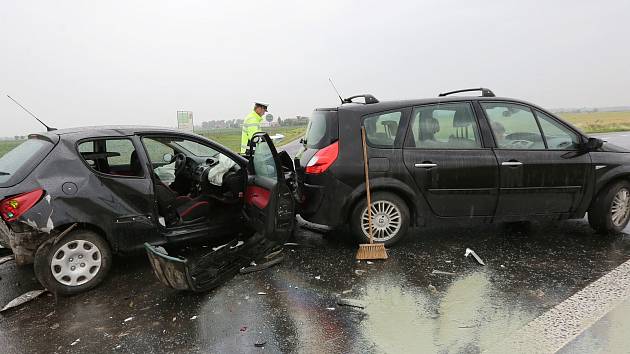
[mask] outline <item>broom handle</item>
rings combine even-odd
[[[361,129],[363,153],[365,179],[367,196],[368,221],[369,231],[369,243],[372,244],[373,242],[372,218],[371,211],[371,196],[369,178],[367,152],[365,129],[362,125]]]

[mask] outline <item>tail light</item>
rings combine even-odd
[[[2,217],[5,221],[10,222],[15,220],[35,205],[41,198],[44,193],[43,189],[39,189],[30,192],[21,194],[16,196],[5,199],[0,202],[0,213]]]
[[[310,160],[305,168],[305,172],[311,174],[320,174],[326,171],[336,160],[338,156],[339,147],[338,146],[339,142],[338,141],[318,151]]]

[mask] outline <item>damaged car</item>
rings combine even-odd
[[[75,294],[95,287],[105,278],[112,265],[113,255],[141,250],[145,244],[156,246],[214,242],[239,236],[248,246],[265,244],[263,250],[271,249],[290,234],[294,225],[294,198],[289,183],[293,174],[293,163],[285,152],[278,154],[269,136],[258,132],[251,141],[251,151],[248,156],[242,156],[217,143],[200,136],[166,128],[130,127],[93,127],[57,130],[30,135],[26,141],[0,159],[0,243],[13,251],[18,265],[34,264],[35,274],[40,283],[52,292],[65,295]]]

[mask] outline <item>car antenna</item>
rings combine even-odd
[[[10,99],[25,111],[28,113],[39,122],[46,127],[46,128],[48,132],[57,130],[56,128],[50,127],[38,118],[31,112],[14,99],[10,96],[8,95],[6,96]]]
[[[339,92],[335,86],[331,78],[329,78],[329,82],[330,82],[333,88],[337,94],[341,102],[341,104],[344,104],[344,101]]]

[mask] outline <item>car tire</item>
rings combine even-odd
[[[46,242],[39,247],[35,255],[34,268],[36,277],[41,284],[53,293],[63,295],[72,295],[87,291],[99,285],[107,275],[111,267],[112,255],[109,244],[97,233],[87,230],[75,230],[54,243],[52,241]]]
[[[627,225],[630,218],[630,182],[623,180],[612,184],[606,187],[598,194],[595,200],[592,204],[588,212],[588,221],[592,228],[601,233],[617,233],[622,231]]]
[[[410,221],[410,215],[408,206],[401,198],[390,192],[379,191],[373,193],[371,197],[372,209],[372,223],[374,239],[374,243],[383,243],[387,246],[391,246],[402,240],[408,232]],[[363,199],[356,204],[351,214],[350,226],[353,233],[360,243],[369,243],[369,237],[367,219],[367,199]]]

